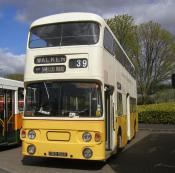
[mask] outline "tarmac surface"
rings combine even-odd
[[[139,130],[144,130],[155,131],[162,132],[160,131],[165,132],[175,132],[175,125],[167,124],[139,124]]]
[[[63,173],[78,173],[82,172],[84,173],[88,172],[93,173],[152,173],[175,173],[175,128],[172,127],[171,130],[165,130],[165,126],[162,126],[162,128],[152,125],[143,126],[139,125],[140,129],[135,139],[127,145],[127,147],[119,154],[113,156],[104,163],[91,161],[71,160],[60,159],[46,158],[27,158],[22,161],[21,151],[21,147],[17,147],[0,148],[0,173]]]
[[[166,133],[152,133],[147,136],[143,139],[132,146],[120,154],[116,159],[112,159],[110,163],[109,161],[111,167],[118,173],[175,173],[175,133],[168,134]]]

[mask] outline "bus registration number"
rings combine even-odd
[[[57,156],[66,157],[67,155],[67,153],[65,152],[49,152],[49,154],[48,152],[49,156]]]

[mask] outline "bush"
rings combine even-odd
[[[159,104],[143,105],[138,106],[138,110],[139,120],[140,123],[144,123],[161,124],[175,124],[175,104],[174,102],[172,103],[163,103]]]

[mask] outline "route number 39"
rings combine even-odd
[[[69,62],[69,67],[72,68],[86,68],[88,65],[88,60],[86,58],[82,58],[80,59],[70,59]]]

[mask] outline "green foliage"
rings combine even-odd
[[[170,77],[175,66],[174,62],[175,58],[175,52],[174,48],[175,42],[173,35],[161,27],[161,25],[157,23],[150,21],[151,22],[144,23],[139,25],[138,28],[137,35],[138,33],[138,40],[141,50],[138,55],[140,55],[135,57],[134,62],[136,69],[136,71],[138,82],[143,99],[143,102],[146,103],[145,101],[147,96],[153,93],[155,93],[158,88],[157,86],[163,81],[167,80]]]
[[[137,25],[134,22],[134,18],[126,14],[115,16],[112,18],[108,19],[107,23],[122,46],[131,59],[135,67],[136,77],[137,78],[138,90],[141,98],[140,102],[143,104],[152,102],[152,98],[150,98],[150,95],[155,94],[159,88],[158,87],[161,83],[161,82],[165,81],[170,78],[171,75],[175,68],[175,62],[174,64],[175,56],[175,40],[173,35],[168,31],[161,27],[162,26],[158,23],[151,21]]]
[[[139,122],[142,123],[160,124],[175,124],[175,102],[171,103],[164,103],[158,104],[144,105],[138,106]]]
[[[162,88],[159,90],[154,94],[150,95],[145,98],[145,104],[163,103],[166,102],[175,102],[175,89],[172,89],[169,85],[169,88]],[[142,97],[139,95],[138,94],[137,103],[138,105],[142,105]]]
[[[10,79],[14,80],[23,81],[24,79],[24,75],[22,74],[9,74],[4,77]]]
[[[154,95],[154,99],[156,103],[169,102],[175,102],[175,89],[171,89],[173,88],[169,89],[163,89],[155,93],[157,94]]]
[[[114,17],[107,20],[107,23],[118,40],[129,56],[132,57],[135,52],[137,52],[138,44],[137,46],[137,41],[135,36],[135,32],[137,27],[134,23],[134,19],[133,17],[128,15],[129,14],[124,14],[122,15],[114,16]]]

